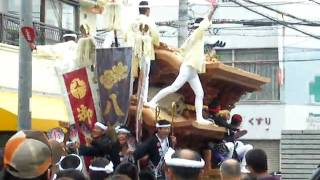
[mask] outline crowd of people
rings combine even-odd
[[[39,131],[25,130],[19,131],[8,140],[3,151],[3,162],[2,179],[7,180],[22,180],[26,179],[37,180],[61,180],[65,179],[72,180],[104,180],[108,179],[131,180],[150,180],[157,179],[194,180],[201,179],[205,162],[199,153],[189,149],[178,149],[174,150],[175,138],[170,135],[170,123],[165,120],[160,120],[157,125],[157,132],[139,145],[135,149],[129,150],[127,140],[130,135],[129,130],[123,126],[119,128],[117,132],[118,136],[117,141],[103,140],[105,135],[103,132],[99,136],[95,136],[90,145],[81,145],[78,150],[79,154],[67,154],[67,147],[64,142],[58,143],[52,139],[48,139],[45,133]],[[279,179],[278,177],[268,174],[267,154],[261,149],[251,149],[245,155],[246,167],[250,173],[242,173],[240,159],[229,158],[222,161],[220,165],[220,175],[222,180],[268,180]],[[90,149],[91,153],[94,157],[90,162],[89,167],[86,167],[80,150],[85,148],[81,146],[85,146]],[[138,166],[138,161],[147,155],[150,161],[153,166]],[[101,142],[107,142],[102,147]],[[133,157],[130,160],[129,156]],[[71,148],[77,148],[76,146]]]

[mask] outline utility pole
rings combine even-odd
[[[183,43],[187,37],[188,35],[188,0],[179,0],[179,19],[178,36],[178,47],[180,47]]]
[[[30,99],[32,95],[32,51],[23,35],[22,36],[21,28],[27,26],[33,27],[32,20],[32,0],[20,0],[20,6],[21,4],[20,13],[20,18],[19,41],[19,73],[18,96],[18,129],[22,129],[27,130],[31,129],[31,118]]]

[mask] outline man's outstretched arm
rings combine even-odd
[[[208,16],[209,22],[212,18],[212,17],[218,6],[219,5],[215,2],[216,3],[212,3],[212,9],[209,14]]]

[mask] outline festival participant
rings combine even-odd
[[[106,152],[109,158],[113,163],[115,169],[120,163],[125,162],[134,162],[133,153],[133,152],[135,148],[135,142],[131,134],[130,130],[126,126],[122,125],[115,128],[115,130],[117,134],[117,141],[109,144],[106,150]]]
[[[129,29],[126,35],[126,41],[128,45],[133,47],[133,53],[134,53],[132,65],[132,73],[133,77],[138,77],[138,66],[140,70],[144,72],[144,85],[143,102],[147,102],[148,93],[149,79],[150,67],[153,63],[151,62],[155,60],[155,52],[154,47],[160,45],[159,38],[159,33],[156,25],[154,21],[150,16],[150,9],[148,1],[141,1],[139,4],[139,15],[129,27]]]
[[[79,155],[84,156],[106,157],[106,150],[108,147],[109,142],[110,144],[110,140],[106,133],[106,132],[108,128],[107,126],[100,122],[96,122],[93,129],[92,130],[92,139],[90,138],[86,138],[86,144],[84,145],[85,144],[80,145],[79,150]]]
[[[208,16],[203,19],[199,25],[186,40],[180,49],[182,54],[183,63],[180,67],[179,74],[174,82],[169,86],[163,89],[150,100],[152,101],[147,102],[146,105],[154,109],[157,105],[157,102],[168,95],[175,92],[181,88],[186,82],[188,82],[195,94],[195,99],[196,119],[198,123],[205,124],[212,124],[212,122],[204,119],[202,114],[203,106],[203,100],[204,94],[202,86],[199,78],[198,73],[204,73],[205,71],[204,41],[205,31],[211,25],[210,21],[217,7],[216,3],[212,3],[212,9]]]
[[[253,146],[250,144],[245,144],[237,139],[242,135],[247,133],[245,132],[247,131],[242,131],[240,130],[240,126],[242,122],[242,118],[241,115],[237,114],[234,114],[231,119],[231,125],[236,129],[235,131],[231,129],[228,130],[228,133],[225,138],[226,143],[225,144],[228,148],[229,152],[227,157],[230,158],[234,158],[238,159],[241,163],[241,171],[245,173],[246,171],[247,173],[246,165],[246,161],[245,157],[246,153],[252,149],[253,149]]]
[[[137,148],[134,153],[134,157],[136,161],[140,159],[146,155],[148,155],[151,162],[150,165],[152,168],[154,172],[156,178],[159,179],[164,178],[164,171],[163,167],[164,163],[164,156],[167,151],[168,151],[169,147],[173,147],[176,143],[176,138],[173,136],[169,136],[170,134],[170,130],[171,126],[170,122],[169,122],[165,120],[159,120],[156,125],[157,131],[156,133],[144,142],[139,146]]]
[[[76,53],[76,67],[82,67],[91,66],[95,67],[96,63],[96,44],[95,39],[91,36],[90,32],[90,28],[88,24],[82,24],[80,27],[81,37],[78,41],[78,45]]]

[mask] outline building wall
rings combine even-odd
[[[315,100],[315,94],[320,97],[320,90],[313,89],[313,85],[320,84],[320,80],[316,81],[316,77],[320,78],[320,73],[319,69],[320,65],[320,49],[295,48],[285,48],[285,57],[284,55],[286,61],[295,61],[293,62],[289,62],[285,63],[284,67],[285,79],[285,86],[284,99],[287,104],[301,105],[312,104],[317,103],[320,104],[320,99],[318,103]],[[314,48],[319,47],[318,45]]]
[[[6,0],[0,0],[0,12],[6,13],[8,8],[8,1]]]
[[[33,54],[32,73],[32,85],[33,91],[38,92],[48,93],[50,94],[61,95],[61,89],[60,84],[55,71],[55,66],[60,60],[51,60],[40,58]],[[1,53],[0,62],[1,66],[0,67],[0,76],[5,78],[0,78],[0,87],[5,88],[14,89],[18,89],[19,65],[19,48],[15,46],[8,45],[0,43],[0,55]]]
[[[311,175],[316,169],[320,162],[320,153],[319,149],[320,145],[320,132],[311,130],[298,131],[292,130],[287,130],[282,132],[281,147],[281,165],[282,179],[286,180],[286,179],[290,180],[294,179],[305,180],[310,179]]]

